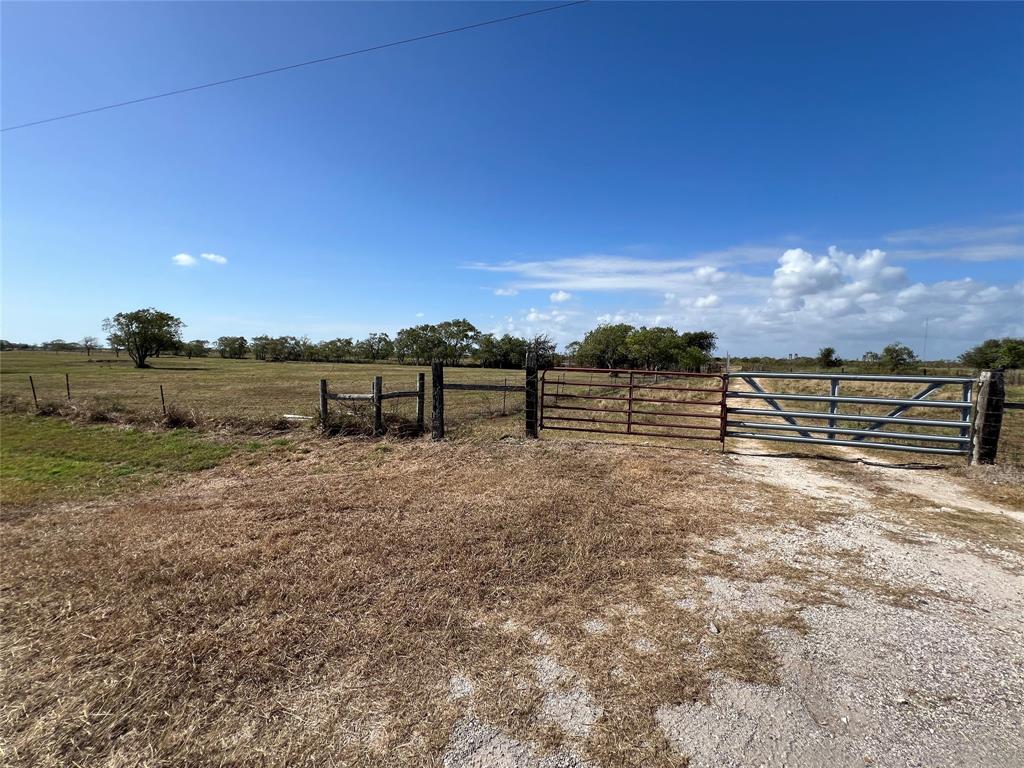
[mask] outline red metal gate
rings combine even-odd
[[[624,369],[553,368],[541,372],[540,401],[540,428],[545,429],[685,439],[722,441],[726,416],[725,393],[727,388],[725,375],[671,371],[652,371]]]

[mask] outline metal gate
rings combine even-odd
[[[542,429],[715,441],[723,441],[726,413],[726,376],[722,374],[624,369],[554,368],[540,372],[539,425]]]
[[[727,418],[723,425],[725,437],[744,439],[869,448],[921,453],[961,455],[969,454],[972,440],[972,398],[974,379],[960,377],[744,372],[729,374]],[[915,394],[904,396],[859,395],[855,393],[840,394],[840,386],[855,387],[856,382],[869,383],[875,394],[879,384],[923,384]],[[828,382],[829,394],[787,391],[774,387],[768,392],[758,381],[765,380]],[[745,407],[744,401],[763,403],[767,408]],[[796,403],[801,409],[789,410],[779,403]]]

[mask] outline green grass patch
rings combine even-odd
[[[199,471],[213,467],[233,452],[234,445],[214,442],[188,430],[156,432],[107,426],[83,426],[52,418],[20,415],[0,416],[0,497],[5,505],[74,497],[103,492],[152,479],[162,474]]]

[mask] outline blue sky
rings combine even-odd
[[[183,317],[188,338],[286,333],[327,339],[464,316],[486,331],[548,332],[564,344],[598,323],[616,320],[717,330],[723,351],[739,354],[811,352],[828,343],[850,357],[898,338],[921,350],[924,321],[929,320],[929,356],[951,356],[989,335],[1024,335],[1024,6],[1013,4],[591,4],[227,86],[2,134],[2,336],[27,341],[98,334],[104,316],[150,304]],[[531,3],[4,3],[2,7],[2,125],[10,125],[545,6]]]

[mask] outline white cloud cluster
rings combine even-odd
[[[177,266],[186,267],[191,267],[196,266],[199,262],[197,258],[187,253],[179,253],[172,257],[171,262]],[[227,264],[228,259],[221,255],[213,253],[200,253],[200,259],[216,264],[221,265]]]
[[[563,290],[559,290],[550,294],[549,298],[552,303],[562,303],[567,301],[572,298],[572,294]]]
[[[719,332],[721,350],[739,354],[813,353],[821,346],[836,346],[842,355],[858,355],[898,339],[921,350],[925,319],[929,322],[929,356],[953,356],[985,337],[1024,335],[1024,282],[991,284],[969,278],[937,281],[911,281],[907,267],[893,264],[891,255],[880,249],[868,249],[857,255],[833,246],[823,253],[797,248],[775,250],[776,268],[767,275],[754,275],[723,265],[616,257],[586,257],[500,266],[499,272],[517,271],[522,287],[550,287],[549,280],[579,291],[598,290],[602,292],[585,300],[596,304],[587,312],[580,303],[574,312],[528,310],[506,319],[502,332],[548,332],[561,343],[576,339],[596,324],[625,322],[637,325],[671,325],[682,328],[709,328]],[[606,292],[614,291],[614,301],[625,307],[612,311],[595,303],[608,300]],[[643,304],[656,296],[655,306],[644,310]]]

